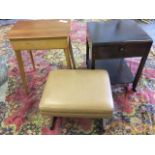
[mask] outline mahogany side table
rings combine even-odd
[[[98,68],[102,69],[101,68],[105,69],[109,72],[111,83],[112,84],[120,84],[129,83],[133,82],[133,90],[136,91],[136,87],[144,66],[151,47],[153,41],[152,40],[138,25],[135,21],[131,20],[111,20],[107,22],[88,22],[87,25],[87,50],[86,59],[87,67],[93,69]],[[129,57],[141,57],[141,60],[136,74],[134,78],[131,72],[124,59],[122,58],[126,58]]]

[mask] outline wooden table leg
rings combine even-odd
[[[25,89],[26,93],[28,93],[27,81],[26,80],[24,69],[23,61],[22,60],[21,51],[15,51],[16,56],[19,69],[20,74],[23,84],[23,85]]]
[[[136,91],[136,87],[138,83],[140,77],[143,69],[148,56],[150,49],[152,45],[152,43],[148,44],[148,47],[146,49],[147,52],[146,53],[142,58],[139,65],[135,78],[133,84],[133,91]]]
[[[65,48],[67,49],[64,49],[64,51],[67,63],[67,66],[70,70],[72,68],[71,63],[70,56],[70,52],[69,48]]]
[[[95,69],[95,59],[92,59],[91,65],[91,69]]]
[[[29,52],[31,60],[33,67],[34,70],[36,70],[35,67],[35,65],[32,52],[31,50],[27,51]]]
[[[136,87],[138,83],[140,77],[144,66],[147,58],[147,56],[146,56],[142,57],[142,58],[137,71],[133,84],[133,91],[136,91]]]
[[[88,67],[89,55],[89,46],[87,38],[86,39],[86,63],[88,69]]]
[[[76,69],[75,61],[73,53],[73,51],[71,43],[71,39],[69,37],[69,48],[70,52],[68,53],[70,53],[70,57],[73,67],[73,69]]]
[[[92,56],[91,65],[91,69],[95,69],[95,48],[93,46],[92,49],[91,56],[92,54],[91,58]]]

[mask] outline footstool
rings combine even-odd
[[[110,83],[109,76],[106,70],[59,70],[55,71],[54,71],[50,72],[47,80],[39,106],[40,112],[43,114],[47,115],[51,115],[53,119],[53,117],[79,117],[84,118],[82,117],[91,118],[108,118],[112,117],[113,107],[113,101]]]

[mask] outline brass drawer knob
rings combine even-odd
[[[122,46],[120,49],[121,52],[125,51],[125,50]]]

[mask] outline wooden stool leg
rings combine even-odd
[[[105,133],[105,128],[108,123],[109,120],[107,119],[103,119],[102,123],[103,121],[103,130]]]
[[[29,52],[31,60],[33,67],[34,70],[36,70],[35,67],[35,65],[32,52],[31,50],[27,51]]]
[[[26,93],[28,93],[27,83],[25,75],[23,61],[22,60],[21,51],[15,51],[16,56],[18,65],[21,78],[23,82],[23,85],[25,89]]]
[[[49,114],[42,113],[40,112],[43,118],[44,116],[46,120],[46,117],[50,117],[50,124],[49,129],[52,130],[54,129],[55,125],[56,118],[54,117]]]
[[[71,63],[70,56],[70,52],[68,48],[67,48],[65,49],[64,50],[64,51],[67,63],[68,68],[71,69],[72,68]]]
[[[56,119],[56,117],[52,117],[51,119],[51,123],[50,130],[53,130],[55,127],[57,117]]]

